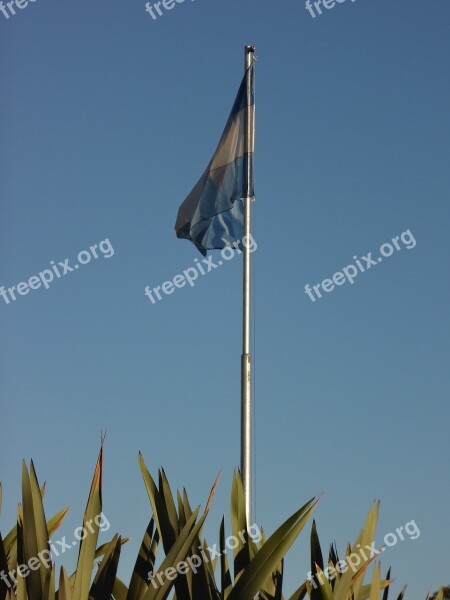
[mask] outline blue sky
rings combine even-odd
[[[386,534],[414,519],[422,533],[417,540],[405,540],[383,554],[383,570],[392,565],[396,592],[407,582],[412,600],[449,581],[449,349],[448,210],[449,65],[450,4],[445,0],[348,0],[312,19],[302,0],[185,1],[153,21],[142,0],[37,0],[7,19],[0,12],[1,244],[0,286],[11,287],[56,264],[108,238],[115,255],[96,260],[7,304],[0,297],[2,396],[0,472],[4,493],[0,529],[11,528],[20,496],[20,460],[34,458],[40,480],[47,481],[47,514],[69,503],[72,510],[60,533],[69,537],[81,520],[103,429],[108,429],[105,452],[104,509],[113,530],[134,538],[124,549],[119,575],[127,581],[150,513],[137,462],[139,449],[153,474],[163,464],[174,487],[187,486],[193,504],[204,503],[218,470],[224,470],[206,529],[209,542],[216,542],[221,513],[228,513],[231,476],[239,461],[239,422],[241,315],[241,260],[235,259],[152,306],[143,287],[160,285],[202,258],[191,244],[176,239],[173,228],[178,207],[203,171],[216,146],[242,77],[245,43],[257,46],[254,236],[259,248],[254,252],[256,443],[255,520],[269,532],[314,494],[325,492],[315,516],[324,547],[335,540],[339,549],[355,537],[374,498],[381,500],[377,545]],[[409,229],[417,242],[414,248],[402,250],[313,303],[305,293],[305,284],[318,284],[369,252],[378,257],[380,246]],[[287,560],[287,592],[291,592],[307,571],[308,526]],[[66,555],[69,569],[77,557]]]

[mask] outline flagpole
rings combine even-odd
[[[245,151],[247,155],[245,179],[246,195],[244,202],[244,234],[246,242],[243,253],[243,344],[241,360],[241,471],[244,489],[247,526],[251,526],[251,497],[252,435],[251,425],[252,413],[251,364],[250,344],[251,334],[251,310],[250,297],[251,253],[249,249],[251,229],[251,210],[253,181],[252,157],[254,137],[254,107],[250,105],[252,78],[247,77],[247,104],[245,118]],[[246,45],[245,50],[245,72],[253,64],[255,47]]]

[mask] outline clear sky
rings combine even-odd
[[[105,452],[104,509],[113,530],[134,538],[123,550],[119,575],[127,581],[150,513],[136,458],[140,449],[153,473],[163,464],[174,487],[187,487],[193,504],[204,503],[218,470],[224,470],[206,529],[209,542],[217,542],[221,513],[228,513],[231,477],[239,462],[241,303],[241,260],[237,257],[153,305],[143,293],[191,267],[200,255],[187,241],[176,239],[173,228],[178,208],[212,157],[242,77],[245,43],[257,46],[254,240],[256,437],[255,520],[269,532],[314,494],[325,492],[315,516],[324,547],[334,540],[340,550],[355,537],[374,498],[381,500],[377,545],[382,545],[384,535],[414,519],[422,535],[416,540],[406,539],[382,555],[383,572],[392,564],[396,592],[408,582],[410,600],[424,599],[428,590],[450,582],[449,395],[449,207],[449,0],[347,0],[312,16],[302,0],[187,0],[153,19],[142,0],[35,0],[7,17],[0,12],[1,285],[10,288],[67,259],[73,268],[79,252],[105,240],[96,259],[36,290],[22,287],[16,301],[0,297],[1,340],[1,399],[0,476],[5,490],[0,526],[3,533],[12,525],[20,495],[20,462],[34,458],[40,480],[47,481],[47,515],[68,503],[72,510],[60,533],[68,538],[81,520],[103,429],[108,429]],[[416,245],[399,242],[392,255],[357,276],[312,301],[305,291],[366,256],[381,257],[379,247],[409,229]],[[309,526],[287,560],[287,592],[307,575]],[[71,568],[76,557],[67,553],[64,562]]]

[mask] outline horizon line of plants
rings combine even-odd
[[[28,469],[24,461],[22,467],[22,503],[18,506],[17,523],[4,538],[0,535],[0,572],[10,573],[34,559],[34,566],[24,577],[18,576],[16,586],[11,586],[0,577],[0,600],[167,600],[283,600],[284,557],[310,518],[318,503],[319,498],[312,498],[290,517],[268,538],[261,528],[258,542],[249,534],[242,481],[239,472],[233,476],[231,495],[231,532],[237,543],[232,552],[232,569],[226,555],[225,517],[221,521],[219,535],[220,556],[211,557],[202,532],[219,478],[212,487],[204,512],[200,513],[200,506],[192,509],[185,489],[173,495],[164,470],[158,470],[158,485],[152,478],[139,452],[139,464],[151,506],[152,514],[143,538],[128,587],[116,576],[122,546],[128,539],[117,534],[107,543],[97,547],[99,531],[98,516],[102,514],[103,438],[83,519],[83,529],[89,529],[89,534],[81,539],[75,571],[69,576],[62,565],[58,578],[54,563],[41,561],[36,565],[36,557],[44,552],[51,556],[49,540],[62,523],[68,511],[66,507],[47,521],[43,504],[45,486],[40,487],[32,460]],[[310,540],[311,574],[324,583],[314,588],[306,578],[286,600],[388,600],[389,588],[392,582],[389,569],[385,579],[381,578],[380,564],[374,557],[365,557],[355,574],[349,569],[342,573],[335,567],[340,561],[336,547],[331,546],[325,563],[316,528],[313,520]],[[365,523],[353,545],[348,544],[344,554],[346,558],[359,547],[373,543],[378,518],[379,502],[373,502]],[[174,572],[177,566],[195,555],[199,548],[206,559],[194,571],[190,569],[172,579],[160,577],[155,587],[149,574]],[[427,595],[427,600],[450,598],[450,588],[443,587],[433,596]],[[369,582],[364,582],[368,567],[375,563]],[[406,585],[396,599],[403,600]],[[163,554],[156,569],[158,550]],[[0,512],[2,504],[2,488],[0,482]],[[333,568],[334,578],[326,577]]]

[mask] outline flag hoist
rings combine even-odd
[[[177,237],[190,240],[205,257],[208,250],[221,249],[239,243],[243,256],[243,331],[241,365],[241,473],[244,486],[247,524],[251,524],[252,413],[251,332],[251,304],[250,300],[251,286],[251,233],[251,205],[254,198],[254,177],[253,168],[255,125],[254,82],[255,46],[245,46],[245,73],[230,115],[217,148],[205,171],[191,192],[180,206],[175,226]]]

